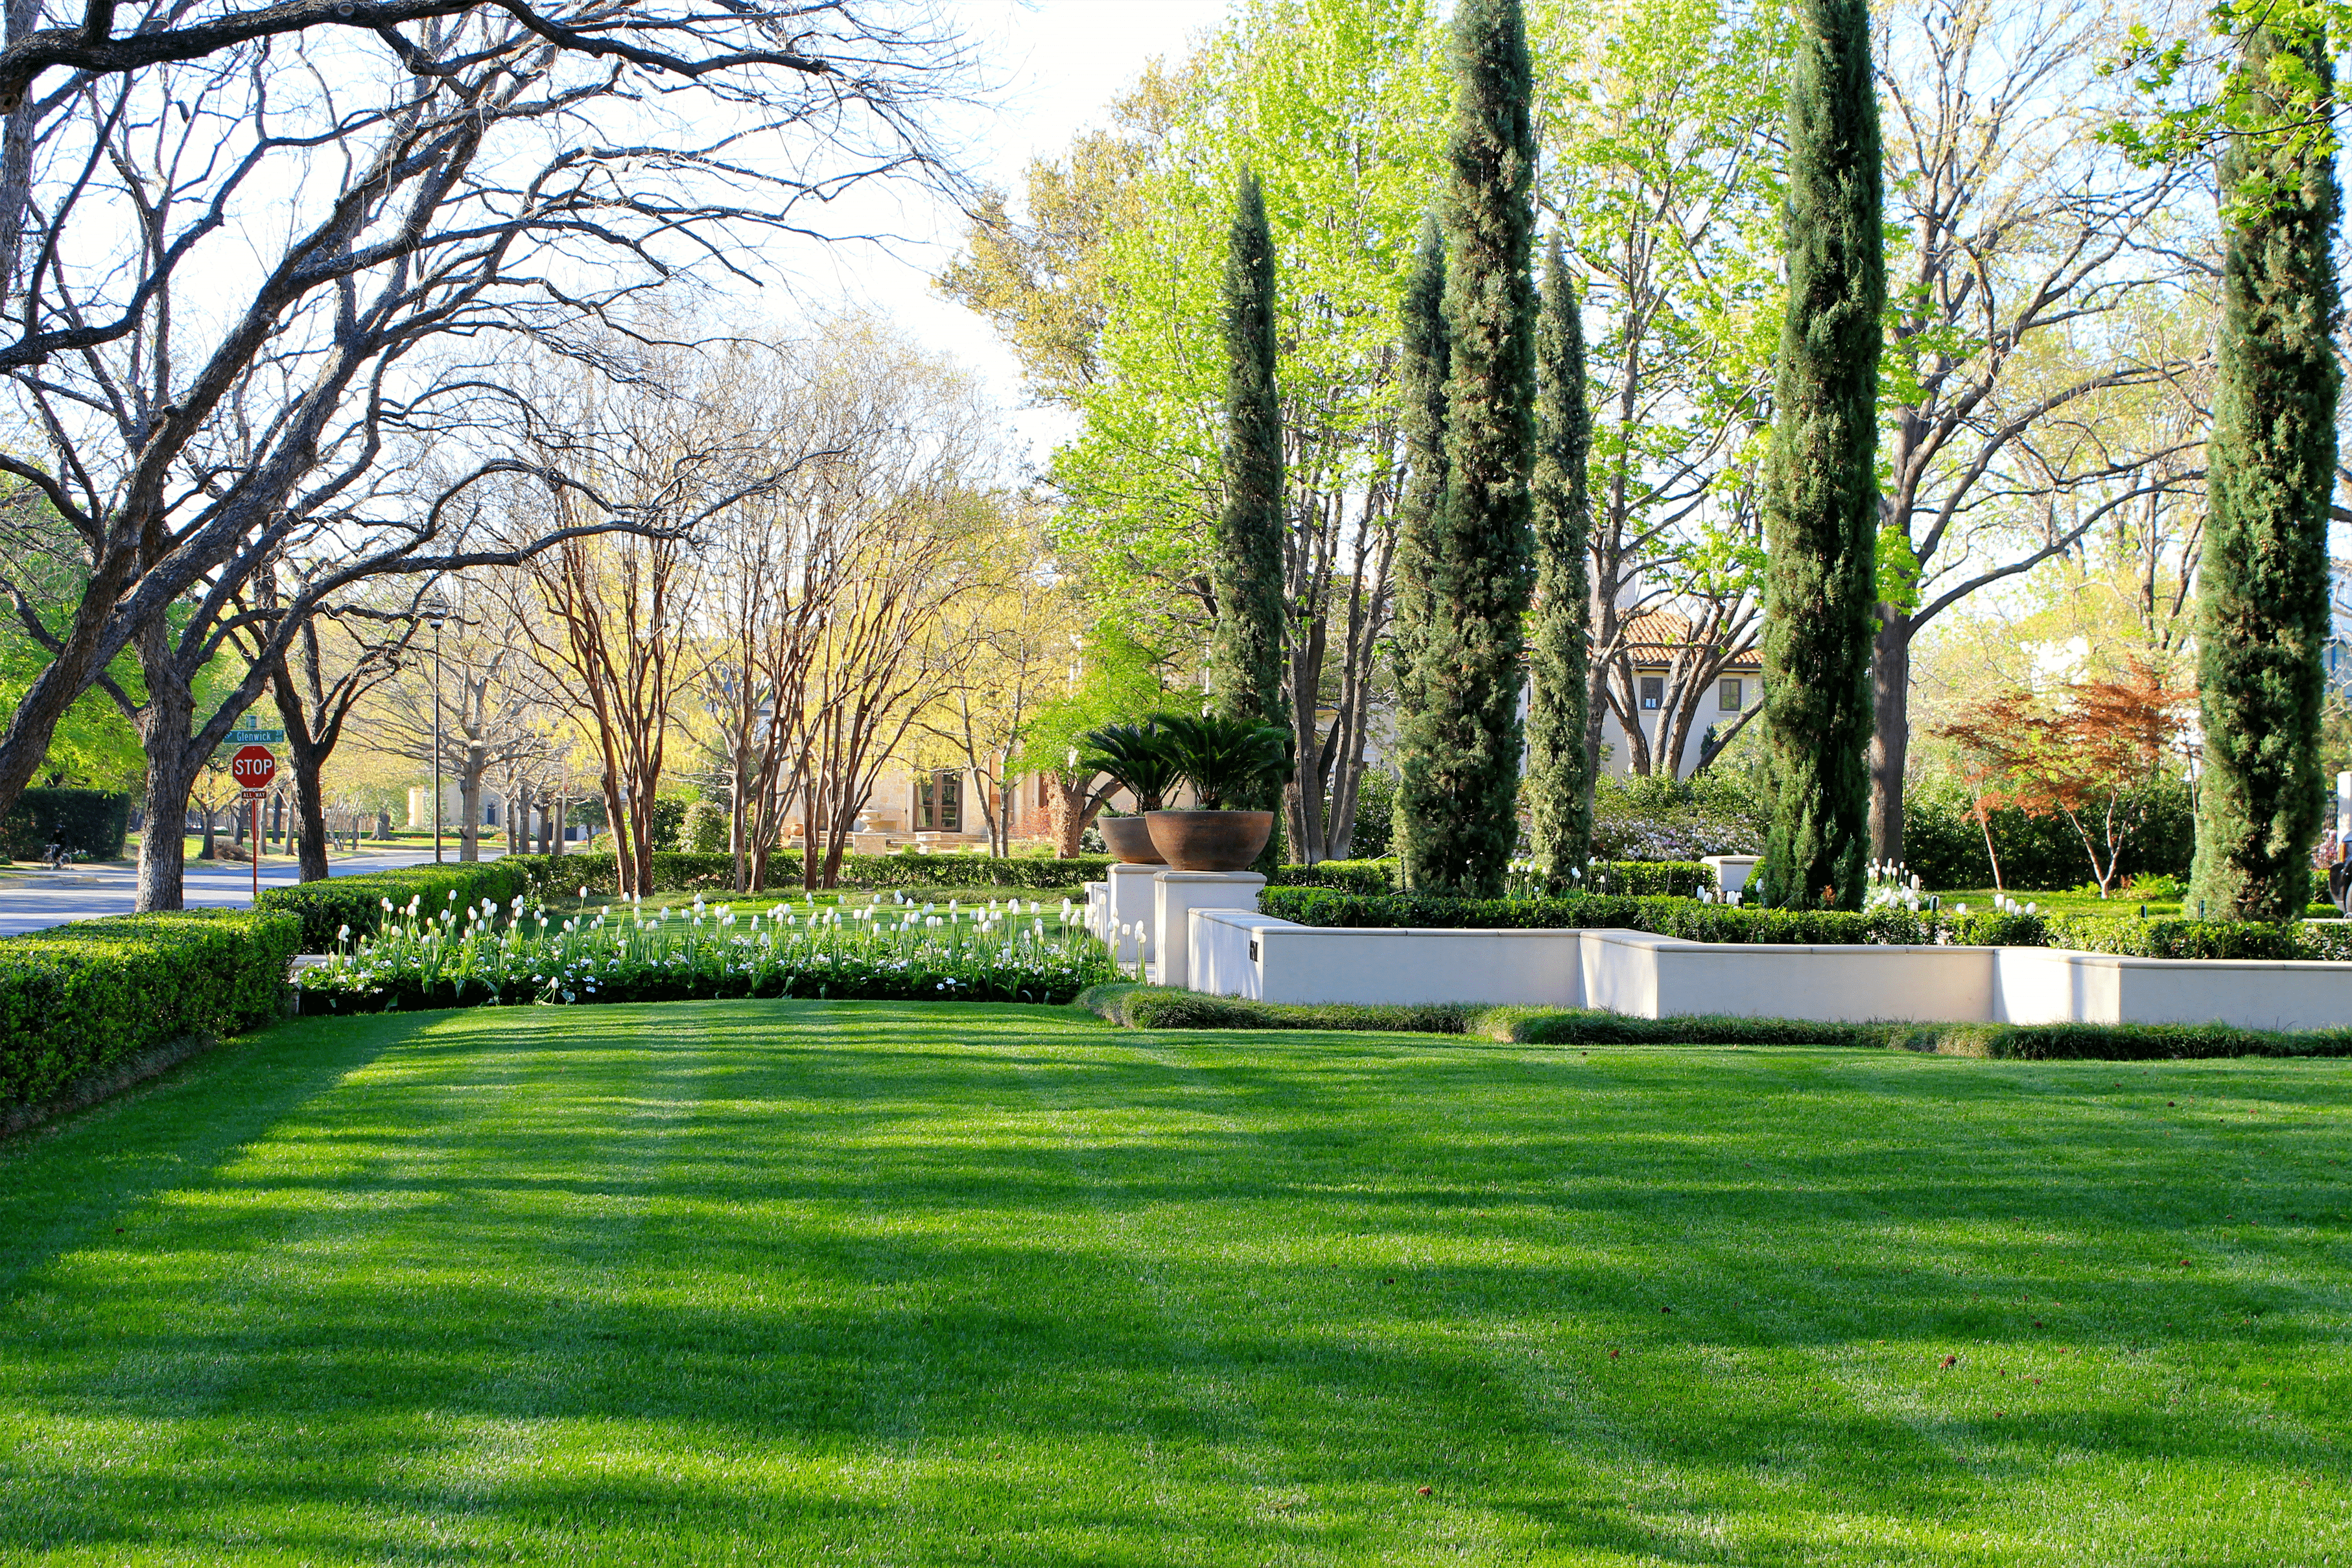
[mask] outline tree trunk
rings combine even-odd
[[[196,769],[186,765],[191,715],[187,706],[154,702],[147,717],[145,739],[148,754],[144,810],[148,822],[161,824],[184,823]],[[149,832],[142,835],[137,872],[136,910],[140,913],[175,911],[184,907],[184,840],[180,831]],[[214,850],[212,813],[207,811],[206,851]]]
[[[270,683],[284,731],[300,841],[297,852],[299,879],[304,883],[326,880],[331,874],[320,778],[327,751],[315,743],[310,726],[310,712],[294,692],[283,662]]]
[[[480,855],[480,830],[483,760],[478,750],[469,745],[465,766],[460,774],[459,831],[460,842],[458,859],[461,863],[479,862]]]
[[[1904,613],[1881,604],[1873,655],[1872,678],[1874,728],[1868,757],[1872,788],[1869,826],[1875,858],[1894,863],[1904,862],[1903,803],[1908,738],[1908,674],[1911,624]]]

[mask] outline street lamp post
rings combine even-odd
[[[437,596],[426,601],[426,613],[434,636],[434,659],[432,772],[432,803],[435,859],[436,864],[443,862],[443,819],[441,772],[442,747],[441,708],[440,699],[442,684],[441,632],[447,611]]]

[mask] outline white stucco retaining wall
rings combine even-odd
[[[1592,929],[1480,931],[1311,927],[1242,909],[1188,910],[1185,977],[1192,989],[1270,1001],[1585,1006],[1648,1018],[1708,1014],[1841,1021],[2221,1023],[2255,1030],[2352,1026],[2352,963],[2143,959],[2060,949],[1705,944],[1646,933]]]

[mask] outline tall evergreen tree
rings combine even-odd
[[[1217,610],[1209,659],[1213,706],[1226,716],[1289,727],[1283,696],[1283,435],[1276,378],[1275,267],[1272,244],[1259,179],[1245,170],[1240,179],[1223,284],[1224,336],[1228,364],[1223,461],[1224,493],[1212,567]]]
[[[2325,787],[2319,753],[2324,684],[2322,653],[2330,628],[2327,537],[2336,462],[2339,373],[2332,340],[2338,294],[2331,245],[2339,203],[2332,134],[2310,128],[2309,101],[2332,102],[2331,58],[2319,39],[2298,41],[2259,28],[2247,37],[2239,68],[2252,133],[2231,137],[2220,166],[2225,231],[2219,392],[2208,447],[2209,518],[2198,592],[2199,681],[2206,765],[2200,789],[2191,893],[2216,917],[2278,922],[2301,918],[2308,895],[2310,849],[2321,828]]]
[[[1395,510],[1397,538],[1392,575],[1395,610],[1391,640],[1394,656],[1401,728],[1410,728],[1413,716],[1427,710],[1429,698],[1421,677],[1422,653],[1433,622],[1429,571],[1444,509],[1445,485],[1445,385],[1451,369],[1443,316],[1445,268],[1443,236],[1433,217],[1425,221],[1414,256],[1405,277],[1400,310],[1399,382],[1404,462]],[[1391,844],[1404,865],[1415,864],[1415,822],[1445,803],[1428,798],[1429,774],[1410,744],[1400,746],[1401,783],[1394,802]]]
[[[1803,0],[1788,95],[1787,314],[1780,340],[1770,478],[1766,501],[1768,566],[1763,654],[1765,758],[1773,798],[1759,890],[1769,904],[1858,908],[1864,881],[1869,789],[1865,753],[1874,723],[1868,676],[1874,623],[1876,389],[1885,290],[1881,155],[1867,0]]]
[[[1529,654],[1528,774],[1534,857],[1555,883],[1581,869],[1589,854],[1592,781],[1586,746],[1590,647],[1590,508],[1588,466],[1591,439],[1580,313],[1556,233],[1549,246],[1537,319],[1538,442],[1531,496],[1537,568]]]
[[[1223,456],[1224,496],[1212,566],[1216,609],[1209,661],[1212,706],[1225,716],[1293,727],[1284,697],[1284,448],[1276,379],[1275,258],[1260,181],[1253,170],[1240,175],[1223,284],[1224,336],[1228,364]],[[1276,811],[1276,827],[1255,867],[1263,873],[1285,861],[1281,789],[1276,786],[1264,798],[1229,802],[1233,807]]]
[[[1490,896],[1499,893],[1517,834],[1517,806],[1523,748],[1519,707],[1524,617],[1533,583],[1529,489],[1534,453],[1535,351],[1530,188],[1537,153],[1530,112],[1530,68],[1519,0],[1462,0],[1454,19],[1455,109],[1443,192],[1448,255],[1442,308],[1451,370],[1445,386],[1445,495],[1427,559],[1427,619],[1415,649],[1415,693],[1421,706],[1401,715],[1402,811],[1412,820],[1402,872],[1413,888]]]

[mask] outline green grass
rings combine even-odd
[[[1186,1563],[2352,1564],[2348,1066],[2330,1063],[2014,1064],[1825,1051],[1532,1048],[1405,1036],[1125,1032],[1065,1009],[745,1002],[407,1015],[282,1025],[0,1155],[0,1563]]]
[[[2148,919],[2175,919],[2195,913],[2193,904],[2186,906],[2179,898],[2142,900],[2119,892],[2104,901],[2094,893],[2011,890],[2007,895],[2020,904],[2035,904],[2042,914],[2137,918],[2144,908]],[[1965,903],[1972,912],[1991,910],[1996,890],[1981,888],[1939,892],[1945,909]],[[2308,918],[2337,918],[2341,913],[2322,896],[2306,907]]]

